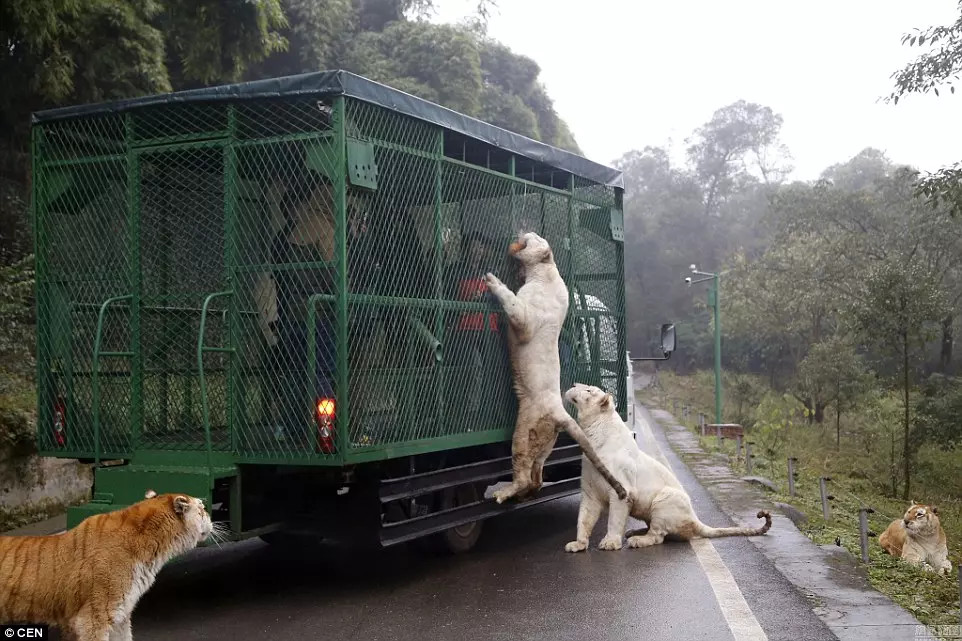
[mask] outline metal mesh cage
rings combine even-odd
[[[341,464],[510,439],[515,413],[502,312],[480,286],[484,272],[493,271],[514,289],[519,283],[506,246],[522,230],[535,230],[549,241],[573,297],[560,345],[564,386],[576,381],[600,385],[615,395],[624,415],[626,390],[620,189],[588,180],[384,106],[335,94],[167,104],[42,122],[34,126],[34,203],[37,226],[38,300],[39,441],[45,454],[86,458],[128,458],[136,451],[218,450],[236,461]]]

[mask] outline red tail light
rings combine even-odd
[[[318,428],[318,444],[320,452],[327,454],[335,453],[335,436],[336,432],[335,423],[335,400],[331,398],[319,398],[316,404],[316,417]]]
[[[53,424],[52,424],[54,443],[59,447],[64,447],[66,444],[66,429],[67,423],[65,402],[59,397],[54,401],[53,412]]]

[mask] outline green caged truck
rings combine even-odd
[[[68,511],[68,528],[93,515],[142,500],[146,490],[188,493],[205,499],[215,521],[227,522],[234,540],[257,536],[277,545],[347,537],[387,546],[422,538],[457,552],[475,544],[484,519],[578,492],[581,458],[580,448],[563,434],[545,467],[546,485],[530,500],[499,505],[484,496],[490,486],[510,478],[510,443],[516,411],[501,311],[480,283],[488,270],[516,289],[519,277],[505,249],[520,230],[534,230],[550,242],[572,299],[560,346],[564,387],[576,381],[602,386],[615,396],[621,416],[627,418],[630,365],[626,350],[624,311],[622,173],[344,71],[327,71],[35,113],[32,124],[32,191],[36,253],[38,445],[42,455],[78,459],[95,467],[91,500]]]

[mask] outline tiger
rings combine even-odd
[[[160,494],[148,489],[144,499],[126,508],[88,517],[75,527],[65,532],[43,536],[0,536],[0,622],[48,624],[79,641],[132,641],[131,615],[139,600],[152,586],[158,573],[166,562],[193,549],[211,536],[215,528],[202,500],[183,494]]]
[[[879,538],[879,544],[887,553],[912,564],[919,564],[926,570],[948,575],[951,571],[952,565],[948,558],[947,539],[940,522],[938,507],[916,503],[914,499],[902,518],[892,521]]]

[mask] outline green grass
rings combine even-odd
[[[817,544],[834,544],[837,539],[857,560],[861,558],[858,525],[859,509],[863,503],[877,511],[869,516],[870,531],[880,535],[893,519],[901,517],[908,504],[899,498],[893,498],[886,479],[887,465],[858,432],[866,417],[853,416],[847,423],[840,448],[835,450],[834,427],[800,424],[787,429],[784,439],[770,459],[756,449],[753,473],[770,478],[780,489],[773,499],[794,505],[810,519],[800,530]],[[937,576],[887,555],[878,544],[877,537],[870,538],[868,574],[871,585],[905,608],[925,625],[957,625],[959,621],[958,567],[962,558],[962,497],[958,495],[960,455],[932,450],[920,452],[920,471],[912,487],[915,500],[939,506],[942,525],[947,534],[953,571],[949,577]],[[712,388],[705,376],[680,377],[659,373],[659,388],[642,391],[639,396],[645,403],[671,411],[673,399],[680,403],[676,418],[698,436],[703,450],[719,452],[715,436],[701,437],[696,425],[698,413],[711,414]],[[818,482],[820,476],[831,476],[828,490],[833,496],[830,521],[823,520]],[[796,497],[788,496],[787,459],[789,455],[797,458]],[[745,474],[745,465],[735,460],[733,442],[724,441],[723,446],[735,474]],[[683,418],[681,408],[685,404],[692,406],[688,418]],[[726,416],[731,416],[736,409],[726,404]]]

